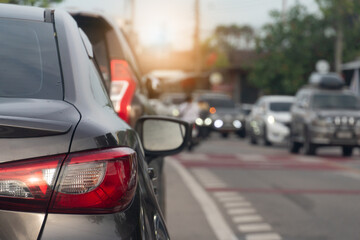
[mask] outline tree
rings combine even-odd
[[[320,59],[332,60],[332,41],[331,36],[327,36],[326,31],[326,23],[319,17],[313,14],[309,14],[304,6],[297,3],[294,7],[290,8],[286,15],[286,21],[283,20],[283,15],[278,11],[271,12],[271,16],[273,22],[264,26],[261,36],[257,40],[257,51],[262,57],[254,63],[254,67],[249,79],[255,86],[261,89],[266,94],[294,94],[298,88],[305,84],[317,61]]]
[[[358,38],[359,40],[360,20],[359,16],[360,8],[360,2],[356,0],[316,0],[317,3],[320,9],[323,14],[324,19],[329,26],[334,29],[335,34],[334,45],[334,55],[335,61],[334,63],[336,72],[341,73],[341,65],[345,55],[345,58],[352,58],[346,60],[352,60],[356,55],[358,56],[360,48]],[[347,51],[350,47],[352,51]]]
[[[19,4],[17,5],[27,5],[43,7],[47,7],[52,3],[58,3],[63,1],[61,0],[0,0],[0,3]]]
[[[207,39],[203,44],[202,48],[203,54],[205,57],[206,65],[209,67],[214,67],[218,68],[230,66],[229,56],[232,51],[243,49],[241,50],[247,49],[247,50],[251,49],[254,45],[255,34],[253,29],[249,26],[245,25],[244,26],[234,25],[224,26],[226,25],[221,25],[216,27],[212,36]]]

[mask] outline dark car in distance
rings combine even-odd
[[[207,105],[201,108],[200,117],[199,117],[201,125],[207,127],[212,131],[219,132],[224,138],[228,137],[230,133],[234,133],[240,136],[243,134],[242,128],[244,128],[240,119],[242,118],[241,114],[238,108],[236,107],[234,102],[228,95],[220,93],[206,93],[199,96],[197,100],[201,105]]]
[[[137,125],[140,136],[127,124],[118,117],[106,92],[100,72],[94,59],[90,42],[71,16],[65,11],[0,4],[0,11],[0,146],[1,150],[0,163],[0,239],[12,240],[71,239],[169,239],[164,220],[153,191],[145,156],[162,156],[180,151],[185,145],[189,132],[187,124],[178,120],[150,117],[141,118]]]
[[[289,150],[293,153],[298,153],[302,146],[306,155],[314,155],[317,148],[325,146],[337,146],[341,147],[343,156],[352,156],[353,148],[360,146],[360,101],[359,97],[349,90],[344,87],[343,80],[335,74],[313,74],[310,79],[310,84],[300,89],[296,95],[295,102],[291,110],[291,118],[292,116]]]

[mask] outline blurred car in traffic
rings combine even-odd
[[[137,120],[144,115],[155,115],[156,112],[148,98],[148,92],[154,92],[152,79],[141,73],[138,62],[122,29],[109,17],[100,12],[82,11],[83,10],[76,11],[72,10],[70,13],[78,24],[79,27],[85,32],[93,46],[95,57],[98,63],[103,76],[113,105],[119,116],[131,126],[134,127]],[[147,161],[155,170],[157,177],[154,181],[154,185],[161,208],[165,211],[165,198],[163,177],[163,158],[146,158]]]
[[[241,130],[243,127],[241,120],[241,115],[239,111],[236,107],[234,102],[228,95],[220,93],[207,93],[199,96],[197,100],[202,107],[201,108],[202,110],[199,117],[196,122],[197,125],[206,127],[211,131],[219,132],[224,138],[228,137],[230,133],[241,134]]]
[[[238,133],[238,134],[241,138],[245,138],[246,136],[246,131],[248,123],[247,122],[249,114],[250,114],[253,107],[253,104],[249,104],[243,103],[238,108],[239,112],[239,119],[242,125],[242,127]]]
[[[298,153],[302,146],[306,155],[316,155],[316,148],[324,146],[337,146],[342,147],[342,152],[343,156],[352,156],[353,148],[360,145],[360,102],[359,97],[349,90],[344,87],[344,82],[338,75],[334,74],[314,74],[310,77],[309,84],[298,91],[295,103],[291,110],[292,117],[290,142],[289,146],[292,153]]]
[[[0,82],[0,138],[2,153],[0,157],[0,238],[9,240],[64,239],[169,239],[164,220],[153,191],[145,156],[161,156],[179,152],[185,145],[189,133],[187,124],[178,120],[152,117],[143,118],[138,121],[137,128],[140,136],[121,119],[114,110],[103,83],[101,73],[94,58],[90,42],[71,16],[65,11],[0,4],[0,57],[1,61]]]
[[[259,98],[255,104],[249,116],[248,132],[248,136],[252,144],[256,144],[261,139],[265,145],[270,145],[276,143],[283,143],[287,140],[290,131],[289,128],[291,120],[290,109],[294,101],[294,97],[290,96],[282,96],[271,95],[265,96]]]
[[[84,11],[80,10],[76,11],[72,10],[70,12],[80,28],[85,32],[93,46],[94,50],[94,54],[98,63],[103,76],[105,80],[105,84],[109,92],[114,107],[119,116],[131,126],[134,127],[138,118],[143,115],[156,114],[148,100],[147,93],[153,89],[146,89],[146,87],[152,87],[153,84],[148,84],[142,73],[136,58],[124,33],[120,27],[109,17],[99,12]]]
[[[159,100],[164,104],[164,108],[163,112],[170,116],[177,117],[179,117],[180,112],[179,111],[179,105],[185,102],[186,98],[186,94],[183,92],[168,92],[160,95]]]

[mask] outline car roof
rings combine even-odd
[[[109,16],[104,14],[104,13],[99,11],[83,10],[75,10],[71,9],[66,11],[72,16],[79,17],[90,18],[99,19],[107,24],[109,28],[117,29],[117,25],[115,24],[114,19],[110,18]]]
[[[1,18],[6,18],[24,20],[35,21],[39,21],[44,22],[44,13],[45,9],[43,8],[26,6],[22,6],[11,4],[0,4],[0,14]]]
[[[320,93],[336,93],[349,94],[356,95],[355,93],[346,88],[336,89],[326,89],[322,88],[314,87],[310,85],[307,85],[305,86],[299,90],[299,94],[301,92],[307,92],[311,94]]]

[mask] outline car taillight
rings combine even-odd
[[[50,206],[49,212],[56,213],[110,213],[119,211],[125,209],[134,197],[137,180],[137,167],[136,154],[132,149],[126,148],[115,148],[106,150],[80,153],[71,154],[65,161],[60,174]]]
[[[18,161],[0,164],[0,209],[9,210],[35,212],[46,212],[57,176],[60,168],[61,163],[65,157],[65,155],[60,155],[56,156]]]
[[[129,122],[129,115],[131,103],[132,98],[135,91],[136,87],[135,77],[130,67],[127,62],[123,60],[113,59],[111,62],[111,92],[110,96],[114,106],[115,110],[124,121]]]
[[[129,148],[112,148],[114,149],[97,150],[70,154],[65,160],[65,155],[26,160],[0,164],[0,209],[31,212],[38,212],[67,213],[110,213],[119,211],[125,209],[131,202],[135,194],[137,179],[137,162],[135,152]]]

